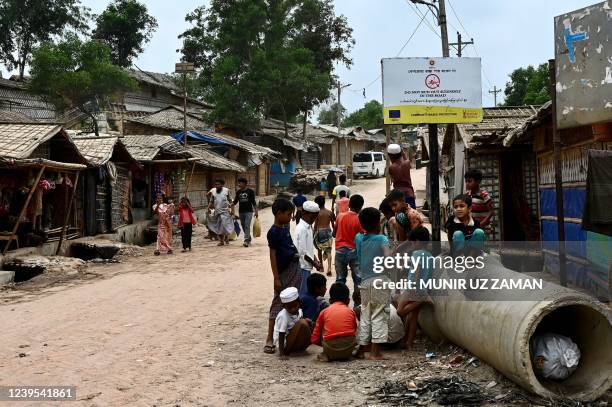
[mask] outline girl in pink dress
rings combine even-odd
[[[156,249],[154,254],[159,256],[161,252],[169,254],[173,254],[172,247],[172,217],[174,210],[174,203],[168,203],[167,199],[161,193],[157,197],[157,201],[153,208],[154,213],[158,215],[159,219],[158,225]]]

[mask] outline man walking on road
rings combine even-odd
[[[236,204],[240,205],[238,209],[240,222],[244,233],[244,241],[243,246],[248,247],[251,242],[251,225],[253,216],[258,217],[258,210],[255,198],[255,193],[253,189],[247,187],[248,180],[244,178],[238,178],[238,189],[234,201],[234,205]]]

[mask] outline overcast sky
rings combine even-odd
[[[580,0],[447,0],[450,42],[456,42],[456,30],[462,31],[463,40],[475,39],[475,46],[467,46],[463,56],[481,56],[483,68],[483,105],[493,106],[493,96],[487,92],[495,85],[499,88],[504,88],[509,72],[518,67],[543,63],[554,56],[553,39],[553,17],[597,2]],[[353,66],[349,69],[339,65],[338,70],[342,83],[353,84],[342,93],[342,103],[350,112],[359,108],[365,103],[361,89],[369,85],[366,91],[366,99],[381,99],[380,59],[384,57],[395,57],[408,39],[421,19],[415,12],[415,7],[406,0],[335,0],[336,12],[345,15],[354,31],[356,44],[352,52]],[[138,59],[136,63],[141,69],[162,72],[171,72],[180,56],[174,51],[181,46],[177,36],[186,29],[185,15],[198,6],[209,2],[200,0],[145,0],[150,12],[157,18],[159,27],[145,51]],[[412,39],[401,52],[400,56],[441,56],[440,38],[432,31],[440,32],[430,13]],[[94,12],[99,13],[108,2],[101,0],[82,0]],[[420,4],[418,8],[422,14],[428,10]],[[497,95],[503,98],[503,92]]]

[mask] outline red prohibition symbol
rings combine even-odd
[[[431,74],[426,77],[425,82],[426,86],[430,89],[435,89],[439,87],[440,85],[440,78],[435,74]]]

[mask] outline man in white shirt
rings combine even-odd
[[[314,201],[306,201],[303,205],[303,212],[301,220],[305,221],[297,224],[296,229],[296,247],[300,256],[299,262],[302,273],[302,282],[299,291],[300,296],[306,294],[307,290],[307,280],[311,273],[313,265],[318,270],[322,270],[322,265],[315,257],[315,252],[313,232],[313,224],[317,218],[320,208]]]

